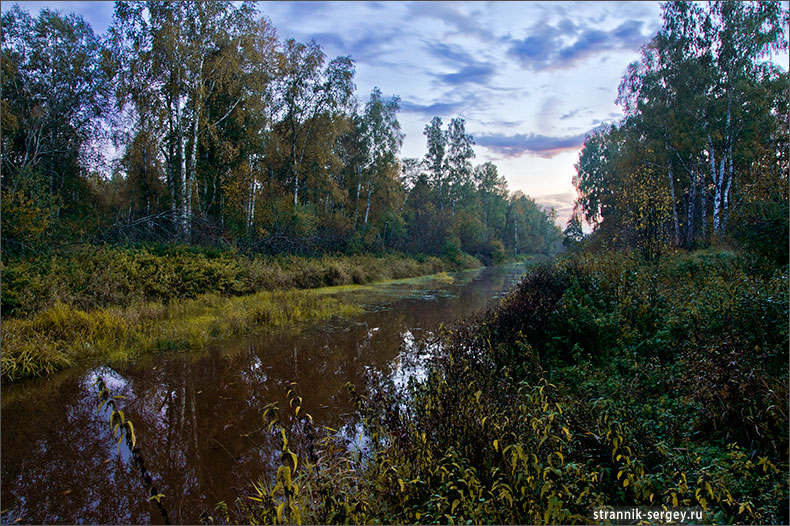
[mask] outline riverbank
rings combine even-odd
[[[0,274],[2,285],[2,312],[4,318],[30,316],[61,303],[86,311],[100,308],[123,307],[146,302],[167,302],[192,298],[210,293],[226,296],[241,296],[267,291],[314,288],[339,285],[362,284],[482,267],[478,260],[463,253],[443,259],[429,256],[410,257],[402,254],[368,255],[330,255],[315,257],[246,255],[231,249],[222,250],[180,245],[143,245],[132,247],[120,247],[83,245],[38,256],[3,258]]]
[[[427,367],[424,378],[399,390],[390,380],[355,389],[363,435],[369,438],[364,451],[343,445],[343,439],[330,435],[321,443],[317,465],[303,464],[291,475],[291,457],[285,454],[277,485],[257,483],[249,496],[236,501],[239,522],[303,520],[312,523],[591,523],[593,510],[604,506],[701,507],[708,523],[788,523],[787,469],[788,302],[787,267],[767,268],[738,253],[712,250],[666,256],[656,264],[643,262],[631,253],[583,254],[535,269],[495,308],[477,320],[447,329],[436,341],[437,354]],[[282,421],[286,431],[308,424],[291,415]]]
[[[432,258],[417,259],[394,255],[378,257],[364,255],[315,258],[283,257],[272,258],[250,257],[231,252],[169,246],[163,247],[113,248],[82,247],[69,252],[3,263],[3,325],[1,375],[5,383],[49,374],[87,360],[126,359],[145,353],[198,348],[239,335],[303,321],[356,314],[362,309],[329,296],[321,287],[372,283],[481,266],[478,261],[465,255],[449,261]]]
[[[198,349],[225,339],[266,329],[309,320],[325,319],[334,316],[349,316],[362,312],[361,307],[343,303],[336,299],[312,290],[291,290],[287,291],[266,291],[239,297],[225,297],[210,293],[191,299],[175,299],[166,304],[158,302],[139,303],[126,307],[111,307],[84,311],[63,303],[58,303],[30,317],[5,320],[3,324],[2,376],[3,382],[14,382],[28,377],[43,376],[88,360],[125,360],[144,353]]]

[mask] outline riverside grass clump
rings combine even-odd
[[[240,296],[264,291],[312,288],[337,285],[360,284],[479,267],[481,262],[462,253],[451,259],[424,257],[413,258],[395,254],[381,256],[357,255],[308,258],[288,255],[269,257],[242,254],[235,251],[171,245],[142,245],[129,247],[91,246],[71,247],[68,251],[25,257],[3,257],[0,269],[2,284],[2,309],[4,317],[26,317],[61,303],[86,311],[99,308],[122,307],[147,302],[165,303],[211,293],[228,296]]]
[[[42,376],[82,361],[94,359],[127,359],[144,353],[196,349],[225,338],[311,319],[324,319],[334,316],[348,316],[360,313],[362,308],[343,303],[326,294],[315,291],[290,290],[286,291],[266,291],[239,297],[225,297],[215,294],[207,294],[191,299],[175,299],[167,304],[151,302],[85,311],[60,302],[29,317],[8,319],[3,322],[3,349],[0,358],[3,381],[16,381],[27,377]]]
[[[592,510],[601,506],[692,506],[704,509],[707,523],[788,523],[787,267],[755,270],[746,257],[721,250],[672,255],[649,265],[630,253],[583,255],[534,269],[498,306],[472,323],[446,329],[436,336],[437,351],[423,379],[398,388],[386,378],[373,378],[365,389],[350,389],[359,411],[349,426],[356,438],[346,439],[331,429],[313,430],[308,445],[283,447],[277,479],[259,481],[231,507],[222,504],[223,520],[245,523],[554,523],[590,523]],[[287,429],[302,434],[313,422],[297,410],[275,433],[287,440]]]

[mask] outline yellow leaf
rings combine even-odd
[[[136,443],[136,439],[132,422],[129,420],[127,423],[129,427],[129,432],[131,437],[132,447],[133,448],[135,447]]]

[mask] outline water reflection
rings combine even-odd
[[[197,523],[202,512],[212,513],[219,500],[231,504],[238,494],[248,490],[250,481],[279,466],[279,438],[265,431],[261,407],[275,401],[283,408],[288,406],[284,385],[293,379],[304,399],[301,410],[311,414],[317,424],[341,429],[354,409],[343,385],[348,381],[361,385],[370,369],[392,375],[397,384],[419,372],[419,366],[401,354],[420,345],[440,324],[475,314],[514,283],[525,267],[508,266],[438,278],[412,280],[341,293],[347,300],[365,304],[367,313],[351,320],[338,320],[250,337],[199,352],[148,357],[128,365],[67,371],[46,379],[2,387],[2,523],[48,523],[161,523],[162,519],[148,499],[138,473],[132,466],[125,444],[119,450],[107,423],[108,412],[97,412],[97,389],[89,387],[100,374],[114,394],[125,396],[118,405],[132,422],[153,483],[165,496],[162,500],[173,522]]]

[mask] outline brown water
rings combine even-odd
[[[312,415],[316,424],[346,431],[352,406],[344,386],[347,380],[361,386],[371,370],[401,379],[415,372],[404,367],[405,359],[441,324],[478,313],[511,287],[525,270],[525,265],[509,265],[436,277],[420,278],[337,292],[344,300],[365,306],[365,313],[351,319],[336,319],[254,336],[196,352],[150,356],[131,364],[73,369],[47,378],[2,387],[2,447],[0,451],[2,523],[60,523],[162,523],[162,517],[150,501],[125,444],[118,447],[107,424],[108,412],[97,412],[97,387],[90,387],[100,375],[114,394],[125,396],[118,405],[134,424],[138,443],[154,485],[165,497],[161,500],[172,522],[196,524],[202,511],[212,515],[219,500],[231,504],[237,496],[250,492],[250,481],[268,474],[277,461],[278,443],[263,427],[262,406],[273,401],[288,407],[284,384],[296,380],[304,411]]]

